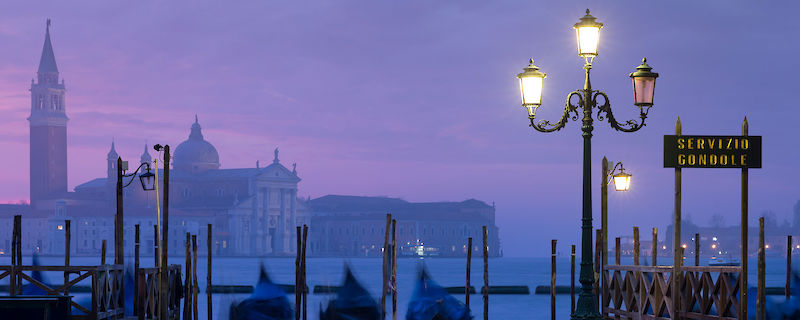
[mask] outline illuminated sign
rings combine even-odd
[[[664,168],[762,168],[762,136],[712,136],[664,135]]]

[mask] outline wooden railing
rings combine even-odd
[[[158,268],[140,268],[138,271],[137,284],[136,313],[139,319],[158,319],[160,306],[159,295],[160,290],[159,285]],[[169,274],[168,279],[169,286],[168,295],[168,319],[178,319],[180,314],[180,300],[183,296],[183,290],[181,290],[181,265],[171,265],[168,269]]]
[[[75,302],[71,302],[71,306],[81,311],[85,315],[74,315],[73,319],[109,319],[124,316],[124,302],[122,292],[123,270],[121,265],[103,265],[99,266],[0,266],[0,279],[10,277],[10,295],[15,295],[21,292],[21,279],[43,290],[49,295],[62,295],[67,293],[71,287],[88,278],[91,283],[92,292],[90,307],[82,306]],[[34,279],[26,273],[34,271],[53,271],[77,275],[74,279],[58,287],[54,288]]]
[[[602,291],[604,297],[601,304],[602,311],[610,317],[637,319],[674,319],[677,311],[682,319],[718,319],[735,320],[740,309],[739,298],[741,268],[726,266],[715,267],[707,266],[682,266],[680,274],[680,293],[678,310],[674,310],[672,287],[673,268],[669,266],[642,266],[604,265]]]

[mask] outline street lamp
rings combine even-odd
[[[128,167],[128,161],[122,161],[121,157],[118,157],[117,162],[116,201],[115,230],[115,264],[120,265],[124,265],[124,225],[123,202],[123,189],[131,184],[135,180],[134,178],[143,167],[146,171],[139,175],[139,179],[143,190],[148,191],[154,189],[155,180],[149,163],[145,162],[141,163],[132,173],[126,174]],[[122,287],[120,291],[120,300],[124,302],[124,281],[121,282]],[[126,178],[130,178],[127,183],[122,182]]]
[[[620,165],[619,166],[619,173],[615,174],[616,166],[612,170],[611,174],[614,182],[615,190],[618,191],[628,191],[630,186],[631,177],[632,175],[625,172],[621,162],[616,164]]]
[[[151,171],[150,164],[146,162],[142,163],[131,173],[127,174],[128,168],[128,161],[122,161],[121,157],[118,157],[117,162],[116,200],[115,233],[115,264],[124,265],[123,231],[124,224],[123,203],[123,189],[131,184],[135,180],[134,178],[144,167],[145,171],[139,177],[140,183],[144,191],[154,190],[154,175]],[[125,178],[132,178],[126,182],[124,182]]]
[[[536,109],[541,106],[542,87],[545,76],[532,61],[517,77],[520,81],[523,107],[527,108],[531,127],[540,132],[553,132],[562,129],[570,119],[577,122],[579,117],[578,108],[582,108],[583,163],[582,232],[580,275],[581,290],[575,313],[570,316],[574,319],[600,319],[596,295],[592,292],[594,281],[592,255],[592,248],[591,167],[591,140],[594,120],[591,113],[597,108],[597,121],[607,120],[610,126],[616,130],[624,132],[636,132],[644,126],[649,110],[653,103],[653,92],[658,74],[651,72],[652,68],[644,62],[630,75],[634,88],[634,103],[639,109],[639,120],[635,119],[619,122],[614,117],[607,94],[601,91],[592,89],[590,79],[593,60],[598,52],[600,30],[603,24],[596,21],[587,8],[586,14],[574,27],[577,35],[579,56],[584,58],[585,81],[584,88],[570,92],[567,96],[564,110],[560,119],[554,123],[547,120],[535,121]]]

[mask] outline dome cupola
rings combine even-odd
[[[178,145],[173,154],[174,160],[173,165],[174,169],[196,173],[205,171],[218,169],[220,165],[218,152],[212,144],[204,140],[197,117],[195,115],[195,123],[192,124],[190,134],[188,139]]]

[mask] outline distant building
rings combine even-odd
[[[490,256],[497,257],[503,254],[495,221],[495,208],[481,201],[472,199],[460,202],[447,202],[413,203],[397,198],[330,195],[307,201],[310,212],[311,225],[309,235],[310,254],[317,256],[348,256],[353,257],[380,256],[384,243],[386,220],[386,214],[391,213],[393,219],[397,220],[396,230],[398,242],[398,256],[464,256],[467,251],[467,238],[473,237],[473,255],[482,255],[482,226],[488,226],[488,244]]]
[[[277,147],[272,163],[264,167],[229,169],[221,169],[218,152],[212,144],[204,139],[199,122],[196,117],[188,138],[173,149],[173,161],[170,176],[169,254],[183,254],[185,233],[198,234],[198,246],[205,247],[207,224],[213,224],[214,248],[219,255],[289,255],[295,252],[295,224],[307,222],[306,211],[297,197],[299,179],[296,169],[289,170],[279,162]],[[108,255],[113,254],[116,176],[118,155],[113,142],[107,157],[106,177],[98,178],[78,185],[72,193],[67,191],[67,160],[65,87],[63,79],[59,84],[59,74],[51,41],[48,21],[43,49],[37,74],[39,80],[31,83],[30,150],[30,204],[0,205],[0,240],[0,252],[10,252],[10,244],[13,216],[19,214],[23,216],[22,251],[49,254],[64,254],[65,220],[71,220],[71,252],[78,254],[99,254],[103,239],[108,241]],[[155,192],[142,190],[136,182],[123,190],[125,252],[132,255],[134,247],[134,224],[141,225],[141,254],[153,253],[156,218]],[[146,145],[139,162],[151,162],[152,158]],[[139,164],[132,160],[129,168],[134,169]],[[163,189],[163,168],[159,173]]]

